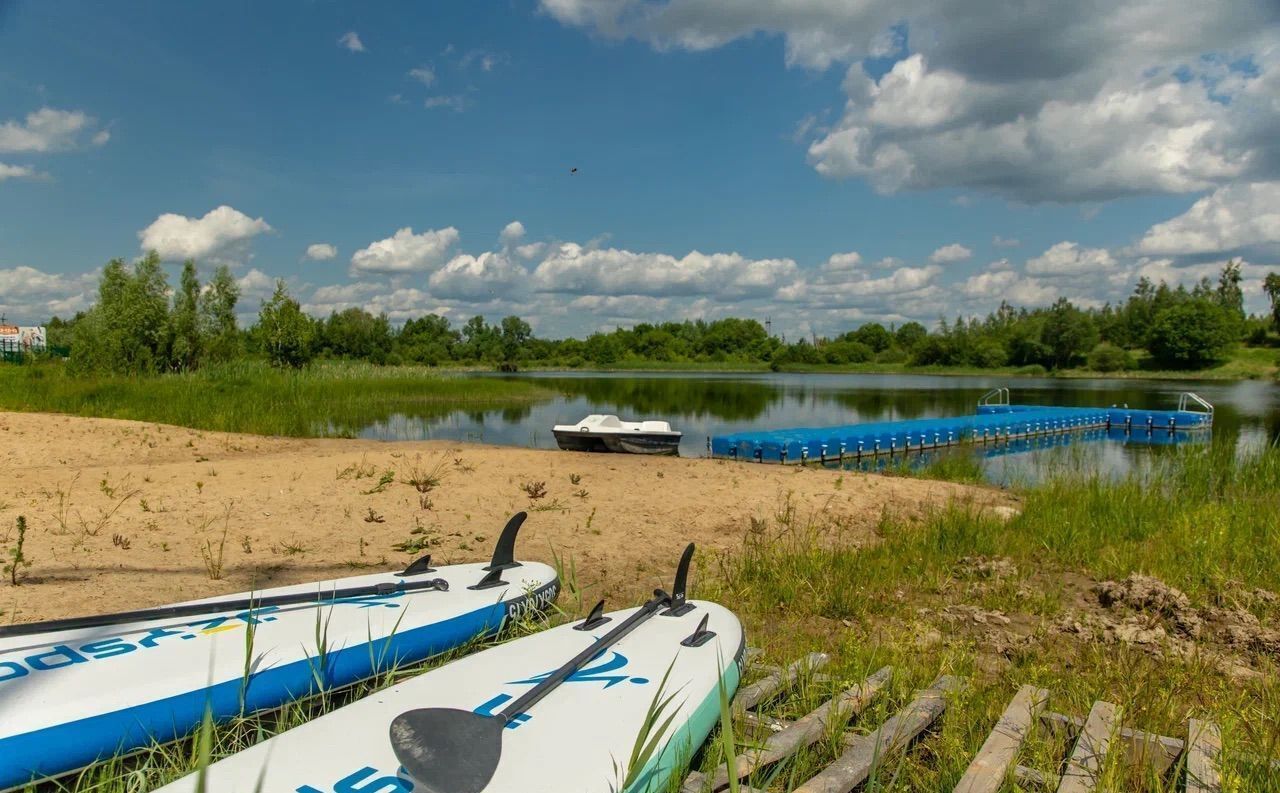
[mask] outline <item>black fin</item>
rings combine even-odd
[[[487,571],[504,570],[520,566],[519,562],[515,561],[514,556],[515,542],[519,531],[527,516],[527,512],[521,511],[512,516],[503,529],[495,545],[494,552],[490,564],[482,569]]]
[[[662,616],[680,616],[695,608],[692,604],[687,603],[686,596],[686,590],[689,567],[695,547],[691,542],[684,551],[679,563],[669,602],[670,606],[666,611],[662,612]]]
[[[476,584],[467,588],[474,590],[482,590],[507,585],[506,581],[501,580],[501,569],[494,569],[488,573]]]
[[[427,554],[416,560],[406,567],[399,575],[404,576],[419,575],[437,571],[430,566],[431,560],[431,555]]]
[[[575,630],[584,631],[588,631],[593,629],[612,620],[612,618],[603,616],[605,602],[602,598],[593,608],[587,618],[580,624],[574,627]]]
[[[709,614],[705,614],[693,633],[679,643],[683,646],[690,647],[698,647],[703,645],[717,634],[707,629],[709,618]]]

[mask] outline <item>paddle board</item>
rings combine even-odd
[[[87,627],[71,627],[30,635],[4,636],[31,626],[0,627],[0,791],[79,769],[100,760],[187,735],[201,723],[207,707],[215,720],[222,720],[363,680],[381,671],[422,660],[498,630],[506,619],[549,606],[559,592],[556,570],[545,564],[515,561],[509,555],[523,513],[510,523],[493,562],[432,567],[421,561],[398,573],[379,573],[269,589],[188,603],[220,603],[251,598],[257,603],[293,594],[311,597],[305,602]],[[381,585],[378,593],[326,599],[323,593]]]
[[[742,627],[731,611],[711,602],[687,601],[694,607],[681,616],[655,615],[597,657],[507,726],[499,765],[484,793],[658,793],[684,765],[720,719],[720,688],[730,698],[737,689],[745,648]],[[629,609],[605,614],[608,620],[581,631],[582,622],[563,625],[468,656],[371,695],[215,763],[205,769],[204,790],[231,793],[408,793],[422,787],[399,766],[388,735],[394,717],[412,708],[437,707],[464,709],[487,715],[496,713],[637,610]],[[633,749],[651,708],[669,695],[672,701],[659,714],[652,735],[658,747],[646,763],[631,765]],[[194,793],[200,786],[199,771],[160,789],[160,793]],[[706,616],[711,635],[697,646],[683,646]]]

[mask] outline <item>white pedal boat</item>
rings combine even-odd
[[[641,454],[677,455],[682,433],[671,429],[669,422],[652,420],[634,422],[622,421],[615,415],[591,414],[575,424],[553,426],[553,433],[560,448],[573,451],[600,451]]]

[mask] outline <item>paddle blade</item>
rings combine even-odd
[[[424,708],[405,712],[395,718],[390,727],[390,740],[397,759],[416,783],[415,793],[481,793],[491,780],[500,760],[505,721],[498,718],[483,716],[469,711],[445,708]]]

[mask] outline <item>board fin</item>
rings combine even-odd
[[[589,631],[612,620],[612,618],[604,616],[605,601],[602,599],[593,608],[586,619],[580,624],[574,627],[574,630],[583,631]]]
[[[479,582],[467,588],[471,590],[483,590],[506,585],[508,582],[501,580],[502,569],[495,569],[487,573]]]
[[[695,548],[694,543],[689,543],[682,555],[677,570],[669,603],[669,608],[662,612],[662,616],[681,616],[692,610],[694,606],[686,601],[686,590],[689,567]]]
[[[527,516],[527,512],[521,511],[511,517],[503,529],[496,543],[490,564],[483,568],[487,571],[504,570],[520,566],[519,562],[515,561],[514,556],[515,542],[519,531]]]
[[[436,569],[430,566],[431,560],[431,556],[429,553],[409,564],[399,575],[402,576],[410,576],[436,572]]]
[[[716,633],[707,629],[709,618],[709,614],[705,614],[693,633],[680,642],[681,645],[687,647],[699,647],[706,643],[712,638],[716,636]]]

